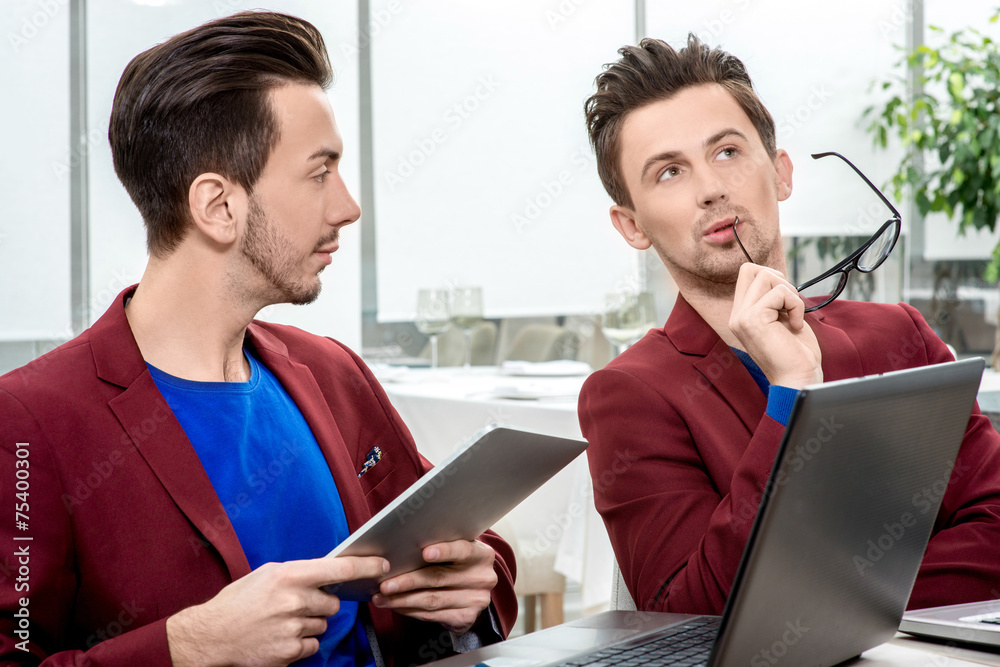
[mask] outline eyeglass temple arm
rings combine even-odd
[[[900,214],[884,195],[852,162],[842,155],[836,152],[830,151],[821,153],[811,154],[812,159],[817,159],[833,155],[839,158],[848,164],[878,196],[894,214],[897,219],[901,219]]]

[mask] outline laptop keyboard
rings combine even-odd
[[[698,667],[706,665],[719,628],[719,618],[699,618],[655,633],[635,643],[628,641],[623,645],[607,647],[579,657],[558,664],[567,667],[602,667],[606,666],[647,667]]]

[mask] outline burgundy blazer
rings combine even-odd
[[[579,414],[595,489],[595,503],[604,520],[628,588],[641,610],[721,614],[785,428],[765,414],[767,399],[730,348],[683,298],[679,297],[664,329],[654,330],[586,382],[580,395]],[[908,606],[913,608],[1000,597],[1000,437],[975,406],[954,471],[942,469],[940,486],[931,495],[947,490]],[[952,360],[952,355],[915,309],[908,306],[839,301],[806,316],[820,344],[825,381],[847,378]],[[926,497],[914,507],[929,506]]]
[[[235,532],[194,450],[149,374],[125,317],[124,299],[134,288],[128,288],[94,326],[75,339],[0,379],[0,504],[9,515],[0,525],[0,660],[22,664],[79,665],[170,666],[165,624],[167,616],[204,601],[251,570]],[[355,530],[430,468],[376,380],[360,359],[341,344],[286,326],[254,321],[248,328],[249,343],[295,401],[314,433],[336,481],[350,529]],[[361,613],[374,627],[386,663],[401,665],[447,656],[450,634],[439,625],[425,623],[368,605]],[[495,568],[499,581],[491,596],[505,637],[516,617],[513,556],[509,546],[489,532],[480,539],[497,550]],[[367,453],[379,445],[383,458],[359,478]],[[16,503],[24,503],[25,526],[19,530],[12,518]],[[278,460],[269,469],[269,474],[288,474],[290,462]],[[297,521],[293,507],[274,521]],[[20,473],[24,495],[18,498],[15,480]]]

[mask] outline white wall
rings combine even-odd
[[[3,155],[0,159],[0,342],[63,339],[71,337],[70,270],[70,184],[67,167],[70,160],[69,77],[69,9],[65,2],[40,3],[36,0],[8,0],[0,5],[0,81],[4,103],[0,105],[0,125],[3,129]]]
[[[612,228],[607,211],[611,203],[600,184],[585,128],[582,104],[593,90],[593,80],[622,44],[634,41],[634,0],[587,2],[514,0],[486,5],[460,0],[438,0],[416,6],[403,0],[373,1],[373,12],[392,13],[392,21],[373,43],[373,80],[375,183],[379,320],[413,320],[418,287],[482,285],[487,317],[527,316],[600,312],[604,294],[634,280],[633,254]]]

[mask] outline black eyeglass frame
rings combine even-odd
[[[797,286],[796,290],[800,292],[831,277],[838,273],[842,274],[837,287],[823,302],[806,307],[805,312],[813,312],[833,302],[846,288],[850,271],[857,270],[863,273],[869,273],[881,266],[891,253],[897,241],[901,228],[901,215],[877,187],[847,158],[836,152],[825,152],[810,155],[814,159],[830,156],[836,156],[848,164],[892,212],[893,216],[880,227],[878,231],[845,259],[815,278]],[[859,266],[860,258],[882,235],[890,225],[895,225],[891,243],[883,255],[873,266],[866,268]],[[750,262],[754,263],[736,233],[734,224],[734,235],[739,246]]]

